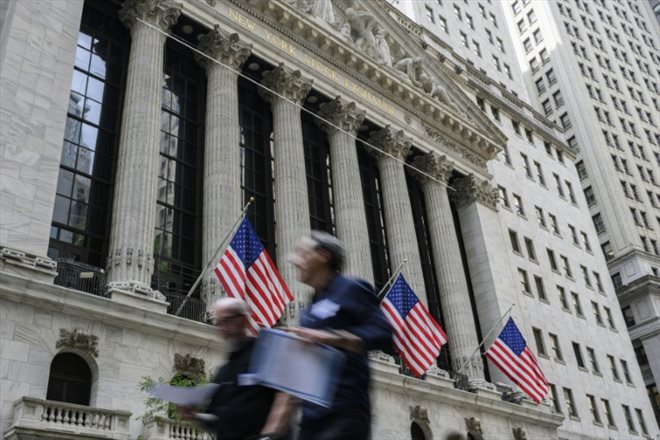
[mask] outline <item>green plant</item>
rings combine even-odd
[[[138,386],[142,392],[148,392],[150,388],[158,384],[168,384],[173,386],[186,387],[190,387],[202,385],[209,382],[209,378],[203,375],[197,376],[190,376],[180,373],[176,373],[168,383],[161,377],[155,380],[149,376],[144,376]],[[165,414],[169,418],[177,423],[181,421],[181,417],[174,404],[162,400],[149,395],[145,400],[145,404],[147,410],[140,418],[151,418],[159,414]]]

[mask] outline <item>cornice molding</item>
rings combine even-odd
[[[482,156],[483,163],[495,158],[498,152],[503,148],[501,138],[493,139],[493,135],[498,129],[487,130],[476,126],[470,120],[470,114],[478,115],[484,124],[490,124],[487,118],[482,117],[476,106],[464,94],[456,84],[447,84],[455,95],[463,97],[458,107],[465,107],[477,109],[472,112],[459,115],[455,107],[444,104],[439,100],[431,97],[424,91],[402,81],[393,68],[378,64],[375,60],[365,57],[336,35],[330,32],[324,32],[326,26],[319,26],[320,20],[294,9],[284,2],[275,0],[268,2],[240,2],[236,0],[229,0],[234,7],[238,8],[271,27],[371,91],[404,110],[448,137],[457,138],[468,148],[473,148],[475,155]],[[372,7],[370,11],[377,15],[381,25],[394,24],[396,28],[387,30],[400,33],[404,31],[392,17],[385,12]],[[415,41],[412,49],[405,45],[411,56],[426,57],[421,41]],[[443,70],[443,76],[448,77],[448,73]]]

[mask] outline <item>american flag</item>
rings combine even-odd
[[[501,371],[535,402],[539,404],[548,392],[548,383],[534,356],[512,318],[510,318],[498,337],[489,348],[485,354]]]
[[[422,376],[440,354],[441,346],[447,342],[446,334],[429,313],[424,304],[419,300],[402,275],[399,275],[383,300],[381,306],[393,329],[393,340],[397,350],[408,367],[418,376]]]
[[[279,320],[285,307],[293,298],[285,283],[262,244],[248,219],[244,218],[226,250],[216,266],[215,272],[226,292],[229,296],[242,299],[247,303],[251,314],[250,323],[256,333],[260,327],[271,327]]]

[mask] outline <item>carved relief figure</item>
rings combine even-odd
[[[389,45],[386,39],[387,33],[382,27],[378,27],[374,35],[376,47],[376,59],[382,64],[388,66],[392,66],[392,59]]]
[[[446,88],[439,82],[433,78],[425,73],[422,73],[420,78],[422,83],[424,91],[430,95],[431,97],[439,99],[442,103],[450,104],[449,98],[447,94]]]
[[[468,433],[468,438],[475,440],[484,440],[483,434],[483,430],[482,430],[480,421],[473,417],[465,419],[466,426]]]
[[[376,42],[373,31],[376,23],[370,12],[366,11],[360,3],[356,2],[354,5],[346,9],[346,17],[351,29],[351,34],[354,40],[356,48],[362,51],[369,56],[376,58]]]
[[[422,88],[423,86],[421,79],[424,74],[422,68],[422,61],[420,57],[406,57],[395,63],[393,67],[399,72],[399,76],[406,81],[411,82],[414,86]]]
[[[311,8],[312,14],[320,18],[326,22],[330,24],[335,24],[335,17],[332,2],[332,0],[315,0]]]
[[[340,32],[343,37],[350,43],[352,43],[353,39],[351,35],[351,28],[350,24],[346,21],[342,26],[341,24]]]

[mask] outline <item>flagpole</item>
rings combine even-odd
[[[481,342],[471,355],[463,364],[457,371],[459,374],[467,365],[484,344],[491,334],[498,328],[501,323],[507,316],[515,305],[514,302],[505,313],[499,320],[492,328],[487,335],[483,338]]]
[[[174,316],[178,316],[194,291],[208,271],[209,267],[214,267],[217,262],[217,256],[221,249],[225,246],[226,242],[234,231],[234,230],[237,225],[244,217],[248,208],[255,201],[254,197],[250,197],[250,198],[243,208],[240,215],[238,217],[234,222],[221,242],[213,254],[212,258],[204,269],[199,275],[175,313]]]
[[[386,290],[387,288],[398,275],[401,271],[404,265],[408,262],[407,258],[403,260],[403,261],[397,268],[393,274],[387,281],[383,287],[379,292],[377,296],[377,297],[379,301],[383,299],[383,294]]]

